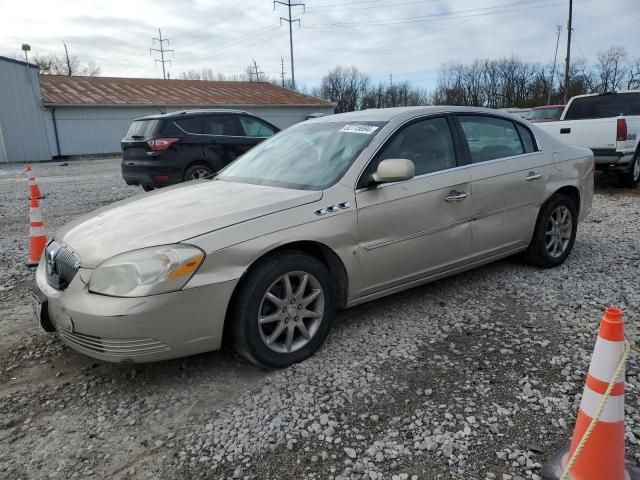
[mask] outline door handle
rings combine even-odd
[[[560,134],[567,134],[571,133],[571,128],[561,128],[560,130]]]
[[[541,173],[530,172],[526,178],[525,180],[531,182],[529,181],[534,181],[539,179],[543,176],[542,175]]]
[[[466,199],[468,195],[466,192],[462,192],[452,191],[445,197],[445,201],[450,202],[454,201],[458,201]]]

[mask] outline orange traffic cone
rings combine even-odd
[[[37,266],[47,243],[47,238],[41,212],[39,203],[36,198],[32,198],[30,202],[30,224],[29,247],[29,256],[26,262],[26,266]]]
[[[43,196],[35,180],[35,177],[32,171],[28,169],[28,178],[30,193],[30,199],[38,199],[43,198]]]
[[[544,478],[551,480],[559,479],[595,415],[611,380],[614,376],[625,349],[624,329],[621,309],[611,307],[606,309],[601,322],[584,390],[570,447],[566,448],[542,468]],[[606,403],[599,419],[569,473],[569,480],[640,480],[640,475],[636,469],[625,464],[624,373],[623,369]]]

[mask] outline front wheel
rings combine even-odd
[[[637,186],[640,182],[640,153],[637,153],[634,157],[631,168],[630,169],[619,174],[619,184],[624,187],[633,188]]]
[[[234,344],[236,351],[250,361],[260,366],[268,368],[282,368],[301,361],[313,354],[323,343],[328,333],[335,311],[335,303],[330,274],[325,266],[314,258],[298,252],[286,252],[274,256],[260,263],[249,272],[243,283],[235,300],[231,318]]]
[[[575,241],[577,229],[577,208],[572,199],[562,194],[554,194],[542,207],[538,216],[532,240],[528,248],[525,252],[525,259],[532,265],[543,268],[551,268],[562,264],[570,253]]]

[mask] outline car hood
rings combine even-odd
[[[146,247],[175,243],[259,217],[320,200],[323,192],[280,188],[222,181],[197,181],[133,197],[100,209],[81,217],[66,225],[56,233],[56,239],[69,246],[79,257],[84,268],[94,268],[107,259],[117,254]]]

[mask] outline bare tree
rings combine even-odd
[[[626,75],[626,66],[623,64],[627,57],[627,53],[625,48],[620,46],[613,46],[606,51],[598,53],[597,57],[596,70],[600,83],[597,89],[601,92],[617,91],[622,87],[624,79]]]
[[[84,62],[76,55],[70,55],[68,63],[65,57],[54,54],[38,55],[37,54],[32,57],[32,62],[38,65],[39,69],[39,74],[44,75],[90,76],[88,77],[100,76],[101,72],[101,68],[92,60]]]
[[[320,93],[322,98],[336,103],[336,113],[341,113],[355,110],[359,108],[363,95],[366,91],[370,80],[369,76],[361,72],[355,67],[347,67],[337,66],[321,79]]]
[[[640,57],[636,57],[631,63],[628,68],[627,87],[628,90],[633,89],[640,89]]]

